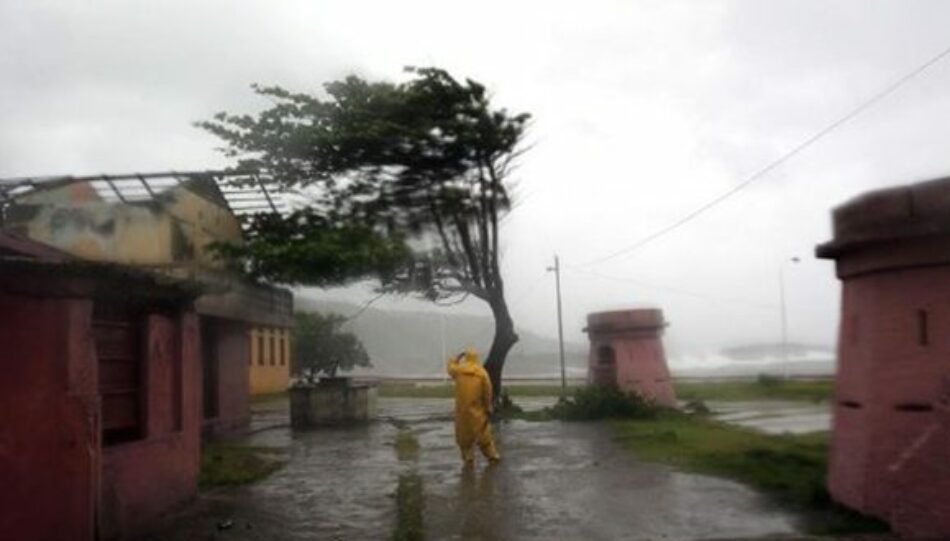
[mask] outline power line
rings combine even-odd
[[[562,265],[563,269],[571,272],[587,274],[587,275],[605,280],[624,282],[634,284],[644,288],[665,291],[683,296],[693,297],[699,299],[708,301],[721,302],[732,304],[741,304],[745,305],[749,308],[760,310],[772,310],[778,307],[770,303],[757,302],[745,299],[714,296],[703,293],[667,286],[645,282],[635,279],[630,278],[605,275],[575,266]]]
[[[513,301],[509,303],[509,308],[512,310],[519,308],[522,302],[526,300],[537,290],[540,285],[547,283],[546,281],[539,278],[540,279],[535,280],[533,284]]]
[[[368,301],[363,304],[357,311],[347,317],[342,321],[347,322],[352,321],[356,319],[361,315],[373,304],[387,294],[384,291],[383,293],[379,293]]]
[[[589,261],[579,266],[589,266],[605,262],[638,249],[667,234],[681,227],[705,212],[739,192],[789,160],[811,145],[882,100],[950,54],[950,46],[895,81],[843,116],[832,122],[744,180],[729,190],[697,208],[678,220],[642,238],[633,244],[600,258]]]

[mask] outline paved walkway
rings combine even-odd
[[[831,415],[830,406],[827,402],[813,403],[798,401],[717,402],[713,401],[708,404],[714,413],[715,418],[728,423],[755,429],[770,434],[789,433],[793,434],[831,430]]]
[[[175,540],[210,539],[258,540],[269,539],[390,539],[397,524],[397,490],[401,482],[422,489],[421,510],[426,539],[538,540],[701,539],[781,537],[796,534],[794,519],[747,488],[729,481],[674,471],[667,467],[638,461],[612,439],[609,426],[594,423],[510,422],[496,430],[504,460],[499,466],[489,467],[482,461],[473,472],[462,470],[454,442],[447,400],[380,399],[381,415],[390,419],[363,427],[295,433],[285,426],[286,404],[274,403],[258,408],[256,425],[259,430],[246,439],[248,443],[284,448],[288,466],[253,486],[205,492],[187,511],[172,519],[150,539]],[[398,452],[395,443],[400,434],[418,442],[418,451]]]

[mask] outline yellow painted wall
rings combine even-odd
[[[229,209],[214,204],[183,187],[173,191],[174,200],[166,208],[194,250],[191,260],[200,266],[217,267],[221,264],[216,261],[208,248],[211,243],[216,242],[240,243],[243,239],[239,222]]]
[[[35,240],[54,246],[79,257],[92,260],[137,265],[155,265],[169,263],[171,259],[172,218],[166,213],[155,212],[143,206],[117,205],[99,202],[59,206],[52,205],[39,207],[35,216],[28,223],[15,225],[17,230]]]
[[[290,383],[290,367],[291,363],[290,352],[290,334],[288,329],[261,327],[251,328],[249,336],[251,343],[250,368],[250,377],[251,395],[262,394],[285,391]]]
[[[34,210],[28,217],[8,224],[12,229],[32,238],[86,259],[134,265],[218,268],[222,265],[213,258],[208,246],[213,242],[241,242],[242,236],[239,222],[229,209],[195,193],[186,185],[174,188],[152,201],[127,204],[101,200],[92,193],[77,191],[76,184],[32,193],[18,200],[21,205],[33,206]]]

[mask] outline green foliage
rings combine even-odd
[[[245,242],[241,244],[227,244],[217,243],[212,246],[216,254],[234,268],[255,278],[290,284],[307,284],[317,286],[333,286],[373,274],[386,278],[394,275],[399,267],[410,259],[410,252],[402,236],[396,233],[382,234],[367,224],[332,221],[316,213],[310,208],[304,208],[285,216],[267,213],[252,215],[245,220]]]
[[[239,168],[259,171],[278,188],[305,192],[311,198],[309,207],[288,217],[261,215],[249,222],[247,244],[219,249],[223,255],[258,277],[285,282],[327,285],[365,276],[379,277],[387,291],[417,292],[434,301],[472,293],[486,300],[501,291],[498,252],[498,219],[511,203],[505,181],[530,116],[493,108],[485,86],[472,80],[460,81],[438,68],[406,68],[411,78],[403,83],[371,82],[354,76],[326,84],[323,96],[292,92],[276,86],[252,88],[274,105],[256,115],[219,114],[197,125],[225,141],[224,154],[237,160]],[[436,241],[437,249],[411,251],[407,239],[418,236]]]
[[[360,341],[354,334],[342,331],[341,326],[347,319],[336,314],[298,313],[295,316],[294,340],[296,371],[308,379],[312,380],[321,372],[331,377],[335,376],[338,370],[348,371],[358,366],[372,366],[369,357]]]
[[[513,114],[493,106],[485,86],[472,80],[458,81],[444,70],[433,68],[406,68],[411,77],[402,83],[372,82],[354,76],[326,84],[322,95],[295,93],[276,86],[253,86],[255,91],[274,105],[255,115],[235,115],[222,112],[196,125],[225,141],[224,153],[237,161],[239,169],[259,171],[263,181],[308,199],[307,207],[288,216],[267,215],[254,217],[246,225],[246,243],[216,248],[232,266],[263,280],[324,286],[366,278],[379,279],[381,292],[415,294],[437,303],[459,302],[471,295],[488,303],[495,319],[495,338],[485,365],[494,384],[498,386],[506,355],[518,338],[505,301],[500,259],[500,220],[511,207],[508,177],[523,149],[519,148],[530,116],[526,113]]]
[[[777,387],[781,385],[786,381],[783,377],[775,375],[763,373],[757,376],[756,381],[760,386],[767,387]]]
[[[830,379],[824,380],[808,380],[768,379],[764,381],[690,382],[674,382],[677,398],[684,400],[729,401],[780,400],[796,400],[814,402],[828,401],[833,394],[834,388],[834,381]]]
[[[199,476],[199,486],[204,489],[222,486],[231,486],[251,483],[264,478],[282,467],[284,463],[272,456],[280,450],[272,448],[205,443],[202,447],[201,460],[201,468]]]
[[[742,482],[802,511],[806,515],[806,528],[813,533],[834,534],[886,530],[886,526],[878,521],[861,516],[832,503],[826,489],[828,433],[816,433],[801,435],[766,435],[753,430],[726,424],[701,416],[693,416],[670,410],[663,410],[652,419],[618,421],[615,426],[620,440],[642,458],[667,463],[686,470],[723,476]]]
[[[616,387],[587,386],[577,389],[571,397],[559,400],[554,406],[548,409],[549,413],[553,418],[570,421],[584,421],[604,419],[621,419],[625,418],[648,419],[655,417],[659,408],[649,402],[639,395],[625,392]]]

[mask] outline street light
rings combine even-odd
[[[789,263],[797,263],[801,260],[796,256],[781,262],[779,266],[779,282],[781,329],[781,350],[783,379],[787,379],[789,374],[788,371],[787,332],[787,312],[785,295],[784,272],[785,265]]]
[[[556,254],[554,257],[554,266],[546,268],[548,272],[554,272],[556,279],[557,308],[558,324],[559,353],[560,361],[562,396],[566,394],[566,375],[564,349],[563,336],[562,311],[560,277],[560,270],[559,259]]]

